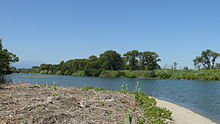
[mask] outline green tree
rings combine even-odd
[[[88,62],[86,66],[86,69],[93,69],[97,70],[101,68],[101,63],[98,57],[92,55],[92,56],[89,57]]]
[[[193,61],[195,66],[198,67],[202,66],[201,65],[206,69],[214,68],[215,67],[215,63],[217,58],[220,57],[220,54],[216,52],[213,52],[212,50],[206,49],[208,50],[202,51],[201,56],[197,56]]]
[[[140,53],[140,61],[141,69],[143,70],[147,69],[145,70],[152,70],[159,69],[160,67],[158,63],[160,61],[161,61],[158,57],[160,56],[154,52],[147,51],[143,51],[145,52]]]
[[[118,70],[122,69],[122,66],[123,62],[120,54],[115,51],[111,50],[109,50],[100,55],[100,58],[99,58],[102,64],[102,68],[106,70]]]
[[[7,74],[11,73],[13,69],[9,69],[11,68],[10,64],[11,66],[11,63],[18,62],[19,60],[19,58],[14,54],[10,52],[6,49],[3,49],[2,41],[0,38],[0,75]]]
[[[131,50],[133,51],[129,51],[123,55],[126,57],[126,62],[129,66],[129,69],[132,70],[138,70],[138,59],[140,55],[141,54],[137,51],[139,50]]]

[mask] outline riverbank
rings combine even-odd
[[[161,115],[160,120],[162,116],[169,124],[189,124],[187,123],[200,124],[215,124],[207,119],[182,107],[176,105],[168,102],[156,99],[157,103],[157,106],[168,109],[172,111],[172,118],[168,117],[166,112],[162,109],[153,106],[154,110],[149,112],[144,111],[142,106],[153,104],[154,100],[142,95],[140,95],[139,99],[133,94],[105,90],[98,88],[87,87],[85,88],[76,88],[70,87],[66,88],[62,87],[43,85],[36,85],[24,83],[10,83],[12,84],[0,85],[0,95],[1,93],[0,101],[1,105],[0,106],[0,123],[71,123],[116,123],[124,123],[130,120],[134,123],[145,123],[151,119],[153,115]],[[139,104],[144,101],[148,104]],[[149,118],[146,118],[146,113],[148,113]],[[148,107],[147,110],[151,110]]]
[[[137,95],[125,92],[113,91],[104,90],[99,88],[86,87],[86,88],[63,87],[59,87],[55,85],[42,85],[23,83],[10,83],[0,85],[0,111],[0,124],[15,124],[19,123],[26,124],[48,124],[53,123],[58,124],[62,123],[85,124],[101,124],[106,123],[119,124],[130,123],[134,124],[137,123],[141,124],[154,123],[159,123],[163,124],[168,116],[167,115],[168,110],[163,109],[155,106],[155,100],[145,95],[141,94]],[[144,107],[148,111],[143,110]]]
[[[155,79],[167,79],[186,80],[220,80],[220,69],[212,69],[206,70],[208,69],[194,70],[187,69],[183,70],[171,69],[151,70],[120,70],[116,71],[108,70],[98,70],[92,69],[88,70],[81,70],[74,72],[69,71],[65,72],[58,70],[60,71],[50,70],[42,70],[28,69],[24,69],[19,71],[20,73],[24,73],[43,74],[49,74],[64,75],[83,76],[103,77],[112,78],[124,77],[129,78],[136,78]]]
[[[173,122],[175,124],[217,124],[208,119],[200,115],[185,108],[169,102],[157,99],[156,98],[157,104],[157,106],[164,108],[166,108],[170,110],[171,112],[172,110],[172,114]]]

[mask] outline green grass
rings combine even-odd
[[[119,77],[136,78],[140,78],[155,79],[174,79],[181,80],[179,79],[188,80],[220,80],[220,69],[212,69],[206,70],[208,69],[196,70],[179,70],[167,69],[163,69],[161,70],[146,71],[142,70],[132,71],[128,70],[114,71],[105,71],[100,74],[100,77],[110,77],[114,78]]]
[[[191,80],[220,80],[220,69],[211,69],[191,70],[185,69],[187,70],[166,69],[156,70],[117,70],[119,71],[103,70],[87,69],[85,70],[80,70],[73,73],[69,72],[71,71],[62,72],[61,70],[52,72],[50,69],[50,71],[44,70],[36,72],[34,72],[32,73],[49,74],[64,75],[83,76],[90,76],[97,77],[112,78],[124,77],[131,78],[138,78],[157,79],[178,79]],[[26,70],[25,73],[31,73],[31,70]],[[30,77],[38,77],[36,76],[27,76]]]
[[[144,115],[146,119],[147,117],[147,121],[152,124],[166,124],[165,119],[170,118],[172,114],[172,112],[164,108],[157,107],[156,104],[156,100],[153,98],[148,97],[147,95],[142,92],[135,92],[136,105],[144,110]],[[140,121],[143,122],[143,119],[138,118],[140,119],[136,120],[136,121]]]

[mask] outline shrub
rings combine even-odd
[[[84,75],[87,76],[92,76],[96,77],[100,75],[101,71],[96,69],[87,69],[85,70],[84,71]]]

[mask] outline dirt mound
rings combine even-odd
[[[103,91],[97,91],[93,89],[85,90],[80,89],[82,88],[65,88],[63,87],[36,85],[24,83],[9,83],[1,86],[0,93],[0,124],[18,124],[16,123],[30,124],[34,123],[39,124],[60,124],[64,123],[79,124],[100,124],[119,123],[127,121],[130,115],[134,120],[138,117],[142,117],[143,111],[139,110],[132,111],[135,109],[135,99],[133,95],[123,93],[101,90]],[[135,123],[135,121],[132,122]]]

